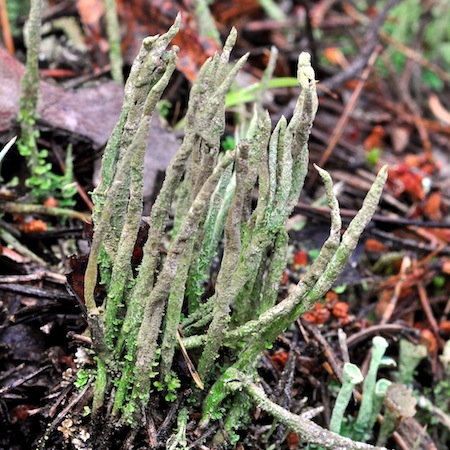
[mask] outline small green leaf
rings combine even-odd
[[[438,288],[441,288],[445,286],[446,280],[444,276],[438,275],[434,277],[433,278],[433,285]]]
[[[333,291],[337,294],[341,294],[345,292],[347,288],[347,285],[343,284],[338,286],[337,286],[333,288]]]
[[[376,166],[379,162],[382,153],[382,149],[378,147],[374,147],[367,152],[366,158],[368,163],[372,166]]]
[[[88,374],[84,369],[79,369],[76,375],[77,377],[76,381],[74,383],[75,386],[79,389],[83,388],[85,386],[89,379],[89,375]]]
[[[175,393],[169,393],[165,396],[165,400],[168,402],[172,402],[176,400],[177,396]]]

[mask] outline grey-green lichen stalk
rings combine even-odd
[[[227,377],[225,389],[230,392],[236,392],[245,391],[252,399],[257,404],[260,409],[270,414],[300,436],[306,442],[310,444],[316,444],[322,448],[332,450],[387,450],[382,447],[376,447],[369,444],[354,441],[350,439],[324,429],[309,419],[301,415],[297,415],[292,413],[273,402],[269,399],[262,388],[255,384],[251,378],[232,368],[227,371]]]
[[[276,305],[277,294],[285,266],[288,240],[286,222],[298,200],[308,169],[308,139],[318,106],[315,75],[307,52],[299,55],[298,80],[301,91],[291,121],[282,117],[272,132],[269,114],[256,107],[245,136],[232,151],[220,152],[220,142],[225,129],[225,96],[248,55],[230,65],[229,58],[236,39],[236,31],[232,29],[222,52],[206,61],[190,94],[183,142],[167,170],[165,180],[148,220],[149,230],[140,264],[136,268],[130,263],[142,215],[143,163],[152,113],[175,68],[177,48],[166,50],[180,25],[180,17],[163,36],[145,39],[126,84],[123,110],[103,156],[101,181],[94,193],[94,235],[85,278],[85,296],[89,325],[98,362],[93,404],[93,416],[97,424],[103,415],[133,423],[155,393],[154,386],[166,388],[172,399],[174,386],[179,386],[173,359],[179,342],[184,343],[183,354],[190,364],[189,370],[198,387],[207,387],[195,397],[204,402],[202,426],[222,413],[227,432],[231,433],[246,422],[252,399],[278,419],[282,413],[286,424],[301,433],[302,422],[290,417],[288,412],[266,400],[255,384],[245,381],[224,410],[221,404],[230,391],[226,386],[231,376],[242,372],[248,381],[255,377],[258,360],[266,346],[325,294],[340,273],[377,206],[387,174],[387,168],[381,169],[359,212],[341,238],[341,222],[338,203],[333,193],[331,178],[325,170],[317,168],[324,182],[331,213],[330,235],[312,267],[286,299]],[[163,253],[161,245],[173,212],[175,224],[167,251]],[[184,350],[199,346],[198,373]],[[310,422],[310,440],[330,449],[326,442],[319,442],[319,428]],[[223,241],[223,255],[215,273],[208,271]],[[100,302],[94,295],[99,277],[108,295]],[[185,408],[179,418],[180,440],[187,415]],[[211,275],[214,291],[208,291],[203,287]],[[215,442],[225,439],[225,434],[218,433]],[[181,341],[180,329],[189,335]],[[255,204],[255,186],[259,192]]]

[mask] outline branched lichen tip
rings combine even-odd
[[[298,58],[298,65],[300,66],[311,65],[311,57],[309,53],[307,52],[301,52]]]
[[[311,65],[311,58],[310,54],[306,52],[302,52],[299,56],[298,61],[298,68],[297,77],[299,82],[301,86],[305,85],[305,82],[315,81],[315,74],[314,70]]]
[[[178,12],[174,22],[171,28],[171,30],[176,30],[176,34],[179,30],[181,25],[181,21],[182,17],[181,12]]]
[[[226,40],[223,48],[224,52],[227,51],[231,51],[235,44],[237,39],[237,31],[235,27],[232,27],[228,36]]]
[[[389,166],[386,164],[382,166],[378,173],[378,177],[382,177],[384,181],[382,182],[384,182],[387,180],[388,176]]]

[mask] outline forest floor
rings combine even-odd
[[[328,170],[334,181],[345,224],[355,215],[380,166],[389,164],[389,178],[379,207],[340,279],[324,301],[305,314],[261,359],[260,373],[266,387],[276,400],[300,407],[324,407],[317,420],[328,424],[339,384],[335,381],[344,361],[351,361],[366,373],[373,336],[384,336],[389,342],[387,354],[398,367],[384,366],[381,376],[396,381],[401,361],[400,343],[405,340],[426,351],[414,370],[409,385],[418,401],[415,417],[405,420],[387,444],[389,448],[408,449],[450,448],[450,349],[446,343],[450,336],[450,70],[448,23],[445,1],[423,2],[404,1],[358,2],[316,1],[286,1],[275,11],[264,10],[256,0],[241,1],[214,1],[210,8],[222,40],[234,25],[239,35],[232,58],[250,51],[250,57],[230,95],[225,142],[233,138],[237,117],[250,110],[245,88],[259,80],[267,64],[271,45],[279,50],[274,78],[294,77],[299,53],[310,51],[318,82],[319,108],[310,139],[310,168],[303,193],[289,223],[290,255],[279,299],[298,281],[328,235],[329,219],[323,188],[313,163]],[[111,80],[101,0],[47,2],[42,25],[39,147],[48,149],[55,172],[63,169],[69,143],[73,153],[73,174],[78,194],[66,217],[48,214],[59,201],[50,196],[33,210],[20,208],[31,201],[25,183],[28,176],[26,163],[13,146],[1,159],[0,223],[0,449],[21,450],[33,448],[52,423],[63,449],[65,400],[75,389],[73,382],[86,340],[83,307],[67,287],[66,274],[74,270],[72,254],[85,253],[89,247],[85,227],[92,205],[88,197],[97,180],[99,158],[119,114],[124,88]],[[125,77],[143,37],[165,32],[180,10],[183,15],[182,30],[173,43],[180,47],[178,70],[164,95],[165,102],[152,129],[151,149],[146,166],[146,209],[148,213],[163,172],[183,135],[179,125],[185,112],[190,86],[204,60],[220,47],[211,39],[202,37],[190,2],[118,1]],[[11,43],[3,29],[4,47],[0,47],[0,149],[18,133],[17,116],[25,51],[21,30],[28,11],[10,12],[13,37]],[[255,421],[241,437],[240,448],[302,448],[297,436],[279,427],[271,431],[272,420],[255,416]],[[275,122],[282,115],[291,116],[299,90],[286,84],[266,91],[263,101]],[[357,405],[349,405],[349,417]],[[284,382],[289,391],[280,392]]]

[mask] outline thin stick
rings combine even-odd
[[[381,50],[381,46],[377,46],[371,55],[368,62],[367,66],[362,74],[361,78],[358,83],[349,100],[347,105],[336,126],[333,134],[325,151],[320,158],[318,165],[322,167],[325,165],[341,137],[350,115],[354,108],[365,85],[374,64]],[[316,183],[318,173],[314,172],[311,176],[309,183],[310,187]]]
[[[389,302],[386,307],[383,313],[380,323],[382,325],[386,324],[391,318],[397,304],[398,299],[400,295],[403,285],[407,278],[408,268],[410,267],[411,261],[409,257],[405,256],[402,261],[400,271],[400,276],[396,284],[393,292]]]
[[[419,281],[416,285],[418,291],[421,304],[426,316],[435,337],[440,341],[439,332],[439,326],[434,315],[430,305],[428,297],[422,281]]]
[[[41,205],[16,203],[12,202],[5,202],[1,203],[1,207],[4,212],[14,213],[19,214],[39,214],[52,216],[65,217],[73,218],[82,220],[89,221],[91,216],[89,214],[63,208],[55,207],[48,207]]]
[[[8,13],[5,0],[0,0],[0,16],[3,39],[6,48],[11,55],[15,54],[14,44],[11,32]]]

